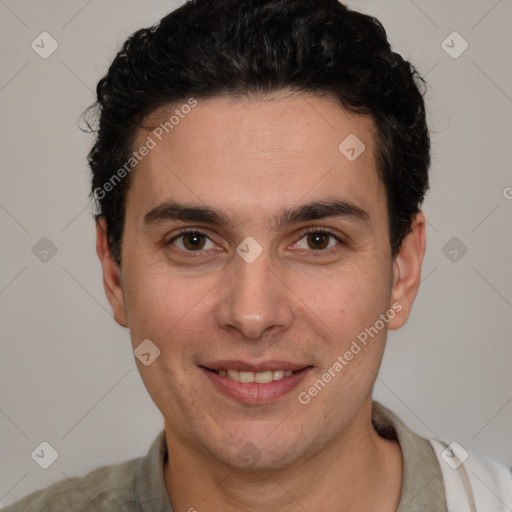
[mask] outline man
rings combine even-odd
[[[116,321],[129,329],[143,383],[164,417],[165,428],[146,457],[96,470],[83,478],[63,481],[27,497],[5,510],[122,511],[383,511],[505,510],[511,506],[512,477],[506,469],[491,461],[472,456],[467,463],[456,449],[415,436],[389,411],[372,400],[372,391],[382,358],[388,329],[398,329],[406,322],[418,289],[425,246],[425,219],[420,207],[427,189],[430,148],[420,78],[412,66],[391,50],[379,21],[353,11],[333,0],[194,0],[168,15],[155,27],[139,30],[127,41],[98,85],[99,131],[89,157],[93,193],[98,205],[97,250],[103,269],[104,287]],[[487,491],[474,482],[485,481]]]

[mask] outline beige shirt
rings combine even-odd
[[[163,467],[167,454],[167,450],[164,432],[161,432],[155,440],[146,456],[119,464],[98,468],[84,477],[62,480],[44,489],[35,492],[3,509],[4,512],[173,512],[164,484]],[[390,411],[378,403],[373,402],[372,423],[381,437],[397,439],[402,451],[404,466],[402,490],[398,512],[447,512],[444,487],[439,465],[432,448],[427,440],[414,434]],[[200,509],[200,503],[196,508]]]

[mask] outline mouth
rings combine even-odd
[[[260,372],[252,372],[237,370],[210,370],[222,377],[226,377],[237,382],[267,384],[271,382],[281,380],[285,377],[288,377],[296,373],[290,370],[281,370],[272,370]]]
[[[268,362],[255,365],[239,361],[218,361],[214,363],[208,363],[198,366],[214,385],[216,389],[242,403],[253,405],[268,403],[290,392],[306,375],[313,367],[309,365],[292,364],[287,362]]]

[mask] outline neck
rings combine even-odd
[[[334,511],[343,504],[343,511],[377,510],[384,512],[395,512],[400,498],[402,478],[402,455],[398,443],[381,438],[374,429],[371,422],[371,401],[363,409],[356,421],[316,453],[309,453],[288,466],[270,470],[241,470],[225,465],[186,440],[178,438],[166,423],[166,436],[169,454],[164,470],[166,488],[175,511],[201,510],[212,512],[238,512],[242,511],[289,512],[302,508],[309,512],[324,511],[331,507]]]

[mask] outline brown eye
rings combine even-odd
[[[214,242],[206,235],[197,231],[183,231],[182,233],[168,242],[168,245],[172,245],[185,252],[204,252],[203,249],[211,249],[215,247]]]
[[[331,249],[335,249],[337,245],[342,244],[342,241],[335,235],[329,231],[321,230],[313,230],[303,234],[294,247],[297,249],[327,252]]]
[[[310,248],[317,250],[321,250],[326,248],[329,244],[330,239],[331,235],[321,232],[317,232],[313,233],[309,233],[307,236],[307,242]]]
[[[199,233],[190,233],[183,235],[183,244],[186,249],[191,250],[195,250],[202,249],[206,243],[205,236]]]

